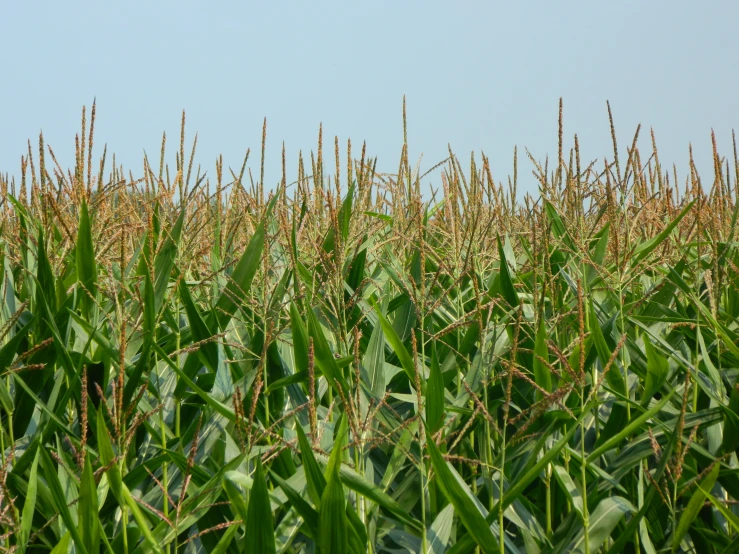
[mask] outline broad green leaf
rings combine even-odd
[[[721,502],[717,499],[706,489],[699,485],[699,488],[705,496],[729,523],[734,533],[739,532],[739,517],[726,507],[725,503]]]
[[[315,361],[320,370],[332,386],[340,388],[345,396],[350,390],[346,383],[335,358],[330,348],[321,326],[315,314],[312,310],[308,310],[308,332],[313,341]]]
[[[559,454],[568,444],[582,420],[588,416],[592,407],[592,403],[587,405],[576,421],[569,425],[567,430],[556,444],[550,448],[530,467],[525,468],[520,474],[516,476],[511,487],[504,493],[503,498],[495,504],[486,517],[486,521],[489,525],[499,513],[500,509],[504,509],[515,501],[526,489]],[[450,551],[450,553],[459,554],[469,551],[475,544],[470,534],[461,537]],[[543,432],[545,436],[551,431],[551,427]]]
[[[179,214],[171,230],[166,234],[166,238],[157,253],[154,264],[154,284],[155,312],[159,313],[164,301],[178,249],[186,210],[182,209]]]
[[[20,343],[25,339],[27,334],[31,329],[32,325],[36,319],[34,315],[23,327],[17,330],[7,343],[0,348],[0,373],[4,373],[15,357],[19,350]]]
[[[555,464],[553,467],[555,477],[557,481],[581,519],[583,518],[583,499],[581,493],[565,468]]]
[[[644,336],[644,340],[647,356],[647,373],[641,405],[646,407],[656,392],[660,390],[666,381],[669,369],[669,365],[667,360],[651,343],[648,337]]]
[[[326,484],[326,480],[315,458],[310,444],[307,439],[303,430],[299,424],[296,427],[301,455],[307,483],[308,492],[315,505],[319,507]]]
[[[669,440],[662,451],[660,461],[656,468],[648,490],[641,505],[639,512],[633,515],[630,520],[624,531],[613,543],[607,554],[616,554],[622,552],[625,546],[634,536],[637,531],[637,527],[643,523],[643,519],[651,507],[652,502],[657,498],[657,490],[655,486],[662,478],[668,465],[672,460],[672,453],[677,443],[680,439],[678,430],[682,424],[680,418],[675,418],[675,424],[669,436]]]
[[[150,367],[150,355],[151,347],[156,335],[156,313],[154,291],[148,271],[144,275],[143,308],[143,342],[139,358],[132,371],[129,372],[128,380],[124,388],[124,405],[129,405],[140,386],[141,377]],[[100,334],[95,331],[92,336],[98,345],[102,342]],[[75,314],[72,314],[75,320],[79,321],[79,317]],[[116,359],[112,355],[110,359]]]
[[[604,336],[592,302],[591,300],[590,311],[589,328],[592,335],[598,356],[604,369],[605,369],[613,354],[606,341]],[[626,396],[627,392],[626,387],[626,383],[618,365],[615,359],[606,373],[606,379],[610,386],[620,394]]]
[[[431,434],[435,434],[441,427],[444,421],[445,409],[444,411],[445,394],[445,387],[438,361],[435,342],[432,347],[431,365],[427,387],[427,394],[425,402],[426,412],[426,421]]]
[[[427,533],[428,541],[428,545],[427,554],[444,554],[449,543],[453,524],[454,509],[453,505],[449,504],[443,509],[439,513],[431,525]]]
[[[43,474],[50,491],[55,506],[68,531],[71,535],[75,545],[82,554],[87,554],[87,550],[75,524],[59,479],[54,462],[45,447],[40,446],[39,449],[41,463],[43,470]]]
[[[588,533],[590,552],[597,552],[616,527],[622,518],[627,514],[635,511],[633,505],[623,497],[616,496],[612,497],[604,498],[590,515]],[[586,552],[585,547],[585,531],[583,528],[578,535],[569,545],[565,551],[568,552],[581,554]]]
[[[250,492],[247,517],[245,524],[246,539],[245,554],[266,554],[275,553],[274,523],[269,499],[264,471],[259,457],[258,456],[253,486]]]
[[[345,513],[348,524],[347,528],[348,534],[348,543],[349,551],[353,554],[365,554],[367,551],[367,531],[365,525],[359,517],[351,504],[347,501]]]
[[[683,538],[690,528],[704,504],[706,500],[706,495],[703,491],[711,491],[718,477],[720,469],[720,463],[715,463],[712,469],[705,478],[701,481],[700,485],[693,493],[687,505],[681,515],[672,538],[672,552],[677,551]]]
[[[722,451],[726,453],[739,449],[739,381],[731,389],[728,406],[726,410],[726,416],[723,433],[722,444]]]
[[[75,433],[65,424],[55,412],[48,407],[46,403],[42,401],[39,397],[35,395],[28,385],[18,374],[14,374],[13,377],[14,382],[18,384],[29,396],[34,401],[35,405],[43,412],[48,415],[53,422],[70,437],[74,437]]]
[[[229,550],[231,544],[237,533],[239,529],[238,525],[231,524],[221,538],[216,546],[211,552],[211,554],[226,554]]]
[[[97,439],[102,465],[107,468],[106,473],[111,490],[120,506],[126,505],[130,510],[136,522],[150,549],[158,554],[162,554],[162,550],[152,534],[151,529],[151,524],[146,518],[131,494],[128,488],[123,482],[121,472],[110,441],[101,404],[98,409],[97,416]]]
[[[514,286],[508,263],[499,234],[497,237],[498,249],[500,260],[500,283],[502,295],[511,308],[518,308],[519,304],[519,298]]]
[[[278,190],[268,205],[264,215],[232,273],[226,286],[219,298],[215,308],[215,315],[220,329],[224,329],[240,305],[244,303],[251,288],[252,282],[261,261],[262,254],[265,244],[265,226],[272,213],[277,200],[280,196]]]
[[[308,356],[309,348],[309,340],[308,331],[305,326],[295,303],[290,303],[290,316],[295,363],[298,371],[307,373],[309,368],[309,360]]]
[[[393,497],[388,494],[380,487],[371,483],[364,477],[349,467],[342,465],[340,469],[340,477],[343,485],[355,492],[360,494],[377,505],[385,509],[392,514],[399,520],[405,524],[419,531],[422,527],[419,521],[413,518]],[[319,458],[323,462],[325,461],[322,456]]]
[[[283,479],[273,472],[271,472],[272,478],[284,492],[291,506],[300,514],[308,528],[308,535],[314,538],[318,536],[318,528],[319,516],[318,512],[305,501],[299,493],[294,489]]]
[[[86,452],[84,466],[81,478],[79,493],[78,511],[79,531],[86,549],[91,554],[98,554],[100,547],[100,528],[98,516],[98,508],[97,489],[89,456]]]
[[[42,447],[37,447],[32,466],[29,474],[28,487],[22,513],[21,520],[20,532],[18,541],[22,552],[25,553],[32,527],[32,522],[36,507],[36,501],[38,482],[37,472],[39,459],[39,452]]]
[[[427,435],[427,448],[435,475],[435,481],[439,486],[444,495],[454,507],[455,512],[463,523],[470,535],[484,554],[491,554],[499,552],[498,542],[486,521],[485,516],[479,510],[472,497],[471,491],[465,486],[461,485],[452,473],[430,434]]]
[[[548,338],[543,315],[540,320],[537,332],[535,345],[534,368],[534,376],[536,384],[549,393],[552,391],[552,380],[549,365]],[[537,400],[542,400],[543,394],[537,390]]]
[[[77,232],[77,241],[75,250],[77,275],[79,281],[84,289],[80,294],[81,302],[85,308],[85,312],[89,319],[93,303],[92,298],[96,296],[97,276],[97,268],[92,237],[91,224],[88,210],[87,203],[83,200],[80,206],[80,211],[79,222]]]
[[[37,279],[38,285],[36,289],[37,299],[37,305],[42,304],[41,296],[44,299],[52,312],[56,314],[57,308],[57,299],[53,272],[47,255],[43,229],[39,229],[39,234],[37,252],[38,263],[37,272]],[[42,317],[38,321],[39,327],[38,338],[46,338],[51,335],[47,328],[47,324]]]
[[[571,252],[575,252],[577,250],[571,237],[554,205],[549,201],[545,201],[544,208],[545,206],[545,211],[552,224],[552,230],[556,237],[562,240]]]
[[[183,370],[179,368],[177,364],[169,358],[169,357],[155,341],[152,346],[154,350],[160,357],[180,378],[180,379],[211,407],[230,421],[235,421],[236,417],[234,411],[230,408],[210,395],[199,387]]]
[[[401,365],[407,376],[412,387],[415,387],[416,377],[415,365],[412,357],[409,353],[405,346],[393,327],[381,312],[378,306],[374,307],[386,339],[399,359]],[[425,381],[422,377],[421,382],[422,391],[425,391]]]
[[[638,430],[641,429],[644,423],[661,411],[671,398],[677,389],[672,389],[668,394],[664,396],[656,404],[639,416],[633,419],[618,433],[592,451],[586,458],[588,464],[591,464],[601,455],[616,447],[622,440]]]
[[[346,419],[343,417],[330,458],[326,478],[326,486],[321,496],[318,523],[318,542],[321,554],[347,554],[349,546],[349,523],[347,519],[346,501],[340,477],[340,468],[344,438],[346,434]]]
[[[664,241],[672,232],[679,223],[695,204],[695,199],[685,206],[681,212],[666,226],[664,230],[655,237],[645,242],[640,243],[635,249],[629,260],[631,267],[635,267]]]
[[[607,222],[599,232],[593,237],[596,239],[595,247],[590,258],[599,266],[603,265],[603,264],[607,250],[608,240],[609,239],[611,223]]]
[[[62,537],[55,547],[52,549],[50,554],[67,554],[70,544],[71,534],[68,530]]]
[[[386,391],[385,368],[385,343],[384,332],[381,324],[376,324],[373,328],[365,354],[362,360],[362,365],[367,374],[367,385],[375,396],[379,398],[383,397]]]
[[[248,517],[247,512],[247,504],[243,493],[237,485],[226,475],[223,481],[223,485],[229,500],[231,507],[233,513],[241,519],[242,523],[247,521]]]
[[[183,278],[179,285],[179,295],[186,312],[188,320],[192,333],[194,342],[198,342],[205,341],[213,336],[213,332],[207,325],[202,317],[201,312],[196,306],[189,291],[189,288]],[[217,359],[216,343],[212,342],[207,342],[197,349],[197,356],[210,371],[216,371]]]
[[[341,243],[345,245],[348,235],[350,222],[352,215],[352,208],[355,185],[353,182],[350,187],[339,211],[337,219],[341,238]],[[324,251],[331,254],[335,249],[336,242],[335,229],[332,225],[328,230],[322,246]]]

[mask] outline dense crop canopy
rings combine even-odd
[[[38,159],[24,158],[21,182],[0,181],[0,551],[67,553],[375,553],[736,552],[739,548],[739,388],[739,244],[737,240],[737,166],[717,157],[712,187],[694,173],[683,191],[660,166],[656,151],[645,166],[635,141],[626,160],[583,168],[577,146],[553,173],[533,162],[540,193],[517,201],[518,163],[508,189],[493,181],[487,159],[473,160],[467,173],[453,154],[438,169],[442,189],[421,194],[420,173],[411,169],[405,145],[398,174],[379,175],[364,152],[341,163],[337,138],[335,175],[326,175],[321,141],[309,172],[300,158],[298,183],[281,183],[265,199],[264,180],[246,187],[243,170],[224,183],[222,161],[211,184],[185,164],[182,144],[174,171],[149,167],[138,181],[118,168],[92,176],[84,124],[75,170],[66,175],[50,166],[42,139]]]

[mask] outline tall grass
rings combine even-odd
[[[20,181],[0,177],[0,526],[2,551],[99,553],[188,552],[380,553],[545,552],[736,552],[739,548],[739,463],[739,255],[737,233],[739,162],[720,157],[714,141],[714,176],[703,181],[693,165],[684,184],[661,164],[653,136],[651,152],[640,152],[636,135],[625,159],[619,160],[613,121],[614,159],[586,165],[576,138],[566,151],[561,108],[557,166],[529,158],[540,191],[519,201],[519,155],[508,183],[495,182],[487,157],[471,158],[467,170],[453,153],[433,170],[441,185],[425,196],[404,144],[397,174],[379,174],[370,155],[334,140],[332,160],[319,133],[318,150],[298,159],[298,181],[287,183],[284,153],[282,179],[272,193],[265,182],[263,141],[258,180],[254,180],[245,160],[236,173],[219,160],[212,180],[193,165],[195,143],[186,157],[184,115],[175,168],[165,164],[166,139],[157,166],[144,159],[144,173],[138,178],[105,155],[93,163],[94,107],[88,129],[84,110],[74,169],[64,172],[43,139],[22,158]]]

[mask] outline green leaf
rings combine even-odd
[[[445,412],[444,408],[445,398],[445,388],[443,379],[438,361],[436,349],[436,343],[432,343],[431,365],[427,387],[427,392],[425,405],[426,409],[426,420],[429,430],[432,435],[436,433],[441,427],[444,421]]]
[[[650,339],[645,335],[644,340],[647,357],[647,373],[641,405],[646,407],[656,392],[660,390],[666,381],[669,370],[669,365],[667,360],[651,343]]]
[[[401,504],[379,487],[370,482],[354,470],[345,466],[341,466],[340,471],[340,477],[343,484],[348,488],[360,494],[371,501],[385,509],[405,524],[418,531],[422,529],[420,522],[415,519],[405,510]]]
[[[309,360],[308,356],[309,348],[309,342],[308,331],[302,319],[294,302],[290,303],[290,316],[294,355],[296,366],[299,373],[308,372],[309,366]]]
[[[78,518],[81,536],[86,549],[91,554],[96,554],[99,552],[100,540],[100,528],[98,516],[98,506],[97,489],[92,468],[88,454],[85,452],[85,462],[81,478],[78,507]]]
[[[512,308],[517,309],[519,305],[519,298],[514,286],[510,270],[500,236],[499,234],[497,237],[498,248],[500,259],[500,283],[502,296]]]
[[[573,241],[554,205],[550,201],[546,201],[544,206],[546,213],[552,224],[552,231],[557,238],[562,240],[571,252],[577,251]]]
[[[85,310],[86,315],[89,320],[93,304],[91,297],[94,298],[96,294],[97,270],[92,236],[90,219],[86,202],[83,200],[80,206],[80,213],[77,240],[75,252],[76,260],[77,278],[86,291],[81,292],[80,297]]]
[[[590,552],[597,552],[616,527],[625,514],[635,511],[634,507],[629,501],[622,497],[617,496],[603,499],[596,508],[590,515],[588,533]],[[577,536],[569,545],[565,551],[569,553],[585,553],[585,529],[582,529]]]
[[[211,554],[225,554],[228,552],[230,545],[239,529],[239,526],[232,524],[225,532],[214,549],[211,552]]]
[[[207,404],[230,421],[234,422],[236,418],[234,411],[223,403],[218,401],[205,391],[198,387],[196,383],[172,360],[167,355],[155,341],[152,346],[154,350],[159,356],[179,377],[186,386],[189,387]]]
[[[67,531],[53,549],[50,554],[67,554],[69,548],[69,544],[71,536],[70,531]]]
[[[633,419],[618,433],[596,448],[588,455],[586,460],[588,464],[592,464],[598,457],[615,447],[625,438],[636,431],[641,429],[644,423],[661,411],[674,394],[677,389],[672,389],[668,394],[663,397],[660,401],[638,417]]]
[[[683,218],[690,210],[695,203],[694,199],[666,226],[664,230],[655,237],[647,241],[640,243],[635,249],[632,256],[628,259],[632,268],[639,264],[645,258],[655,249],[668,237]]]
[[[313,454],[312,449],[302,428],[299,424],[296,427],[303,466],[306,478],[308,493],[316,506],[320,505],[321,499],[326,486],[326,480]]]
[[[609,237],[611,223],[607,222],[603,227],[593,238],[597,239],[594,250],[591,255],[592,261],[599,266],[603,265],[603,264],[607,250],[607,246]]]
[[[18,541],[21,548],[21,552],[25,552],[31,532],[33,516],[35,512],[38,483],[37,473],[39,458],[39,452],[42,448],[37,446],[36,451],[29,475],[28,486],[25,502],[23,508],[21,519],[21,527]]]
[[[197,308],[193,300],[188,287],[184,279],[181,279],[179,286],[179,295],[186,312],[189,325],[192,332],[193,342],[197,342],[206,341],[212,337],[214,333],[207,325],[201,316],[201,312]],[[216,371],[217,367],[217,358],[218,356],[216,343],[211,341],[201,345],[196,352],[203,365],[211,371]]]
[[[319,516],[318,512],[305,501],[300,494],[278,475],[274,472],[270,472],[273,479],[285,494],[292,508],[294,508],[303,519],[305,523],[308,527],[310,536],[314,538],[318,536],[318,526]]]
[[[348,553],[349,537],[349,523],[347,519],[346,501],[339,473],[340,469],[344,439],[346,432],[346,417],[342,419],[329,461],[327,470],[326,485],[320,500],[318,528],[318,542],[321,554],[344,554]]]
[[[313,310],[308,310],[308,332],[313,341],[315,361],[320,370],[327,379],[331,386],[342,388],[342,394],[347,395],[350,390],[346,383],[335,358],[331,351],[321,326]]]
[[[726,507],[725,503],[719,501],[706,489],[699,485],[700,489],[705,496],[721,514],[729,522],[735,533],[739,531],[739,517]]]
[[[248,508],[247,519],[245,523],[246,537],[245,554],[272,554],[276,552],[275,545],[274,524],[264,471],[259,457],[257,457],[257,465],[254,477],[254,482],[250,494]]]
[[[416,377],[415,365],[412,357],[404,345],[401,339],[393,327],[381,312],[378,306],[375,306],[375,311],[377,315],[385,337],[398,357],[402,367],[406,374],[412,387],[415,387]],[[425,382],[422,378],[421,383],[422,391],[425,392]]]
[[[18,374],[13,374],[13,379],[15,383],[19,384],[22,389],[28,394],[38,408],[49,416],[51,420],[63,430],[71,437],[75,437],[72,431],[59,417],[55,412],[48,407],[46,403],[42,401],[39,397],[35,395],[28,385]]]
[[[573,507],[582,520],[583,516],[583,499],[581,493],[565,468],[555,464],[553,467],[555,477],[571,503]]]
[[[215,312],[219,328],[224,330],[239,306],[245,302],[250,290],[253,279],[261,262],[262,252],[265,245],[265,223],[269,218],[280,195],[278,191],[268,205],[265,214],[256,229],[239,261],[233,271],[225,288],[221,294],[216,305]]]
[[[711,491],[718,477],[720,469],[720,463],[715,463],[712,469],[705,478],[701,481],[700,485],[693,493],[686,507],[680,517],[672,539],[672,553],[677,551],[683,538],[690,528],[703,506],[706,499],[706,495],[704,491]]]
[[[87,554],[86,548],[71,514],[66,497],[63,491],[54,462],[47,450],[43,447],[39,445],[40,459],[43,470],[44,478],[49,488],[53,502],[65,525],[71,535],[75,545],[81,553]]]
[[[229,474],[226,474],[223,480],[223,485],[231,505],[232,511],[242,522],[246,522],[248,518],[247,505],[243,493],[237,485],[229,478]]]
[[[342,244],[346,244],[351,219],[353,199],[355,186],[355,182],[353,182],[349,189],[340,209],[338,214],[337,221],[339,224],[339,228]],[[323,242],[322,248],[326,252],[330,254],[334,252],[335,248],[335,230],[332,225],[327,232],[326,237]]]
[[[644,497],[641,507],[638,513],[632,516],[628,524],[624,530],[612,545],[607,554],[616,554],[622,552],[627,542],[629,542],[637,531],[637,527],[644,523],[642,520],[650,509],[652,503],[657,495],[657,487],[668,465],[671,460],[671,456],[676,444],[680,439],[678,431],[683,421],[679,418],[675,418],[675,425],[672,431],[669,435],[669,441],[662,450],[660,462],[655,470],[648,490]]]
[[[625,438],[636,431],[641,429],[644,423],[661,411],[674,394],[677,389],[672,389],[668,394],[663,397],[660,401],[638,417],[633,419],[618,433],[596,448],[587,456],[586,460],[588,464],[592,464],[598,457],[615,447]]]
[[[443,509],[439,513],[430,527],[427,535],[429,540],[427,554],[444,554],[449,543],[453,524],[454,508],[450,503]]]
[[[607,343],[604,336],[593,305],[593,301],[591,299],[590,306],[589,328],[592,335],[598,356],[604,369],[611,358],[612,352]],[[606,379],[610,386],[620,394],[627,396],[626,383],[615,360],[607,371]]]
[[[552,381],[549,363],[548,340],[546,331],[546,327],[543,315],[540,318],[539,326],[537,332],[535,345],[534,368],[534,376],[536,384],[548,392],[552,392]],[[542,391],[537,391],[537,400],[541,400],[543,397]]]
[[[347,502],[345,512],[348,524],[347,528],[348,532],[348,541],[349,551],[353,554],[365,554],[367,551],[367,531],[365,525],[359,517],[351,504]]]
[[[729,396],[729,402],[725,412],[726,418],[724,426],[722,441],[722,451],[726,453],[737,450],[739,446],[739,380],[731,389]]]
[[[120,469],[112,447],[105,422],[102,403],[98,408],[97,417],[97,434],[98,446],[102,465],[107,468],[106,473],[111,490],[120,506],[128,506],[143,536],[151,549],[158,554],[163,554],[158,542],[153,536],[150,528],[151,524],[146,518],[123,481]]]
[[[186,210],[182,209],[178,217],[159,250],[154,263],[154,286],[155,308],[156,314],[161,310],[166,293],[179,244]]]
[[[525,468],[520,474],[516,475],[512,485],[504,494],[502,499],[497,502],[487,515],[486,522],[491,524],[501,508],[504,509],[513,503],[526,489],[559,454],[562,449],[568,444],[582,420],[589,415],[595,403],[591,403],[586,406],[576,421],[568,426],[568,429],[554,446],[550,448],[530,467]],[[469,551],[474,545],[474,541],[470,535],[465,535],[456,542],[450,553],[460,554]],[[549,429],[545,430],[543,434],[546,438],[551,432],[555,423],[552,423]]]
[[[57,308],[57,300],[53,273],[46,250],[43,229],[39,229],[39,234],[37,252],[38,263],[37,272],[37,279],[38,285],[36,289],[37,299],[37,305],[41,305],[41,296],[44,299],[52,312],[56,314]],[[39,321],[39,327],[38,338],[47,338],[50,334],[47,328],[47,324],[42,317]]]
[[[382,325],[378,324],[373,327],[368,346],[362,361],[362,366],[366,369],[368,380],[367,384],[374,395],[378,398],[382,398],[386,391],[385,366],[385,340]]]
[[[427,448],[433,469],[436,476],[436,481],[444,495],[454,507],[455,511],[471,536],[484,554],[491,554],[499,552],[497,539],[493,534],[484,516],[477,507],[470,490],[456,479],[427,430]]]
[[[0,373],[4,373],[7,368],[12,362],[19,350],[20,344],[26,337],[37,317],[33,316],[22,328],[18,329],[14,335],[9,339],[7,343],[0,348]]]
[[[346,278],[346,284],[354,291],[361,286],[365,275],[365,271],[367,255],[367,248],[362,248],[352,260],[348,274]]]
[[[151,347],[156,335],[156,312],[153,286],[148,272],[145,272],[144,277],[143,306],[143,342],[139,358],[132,371],[129,372],[127,382],[124,388],[123,401],[124,405],[129,405],[140,386],[143,373],[150,368],[150,355]],[[95,331],[92,336],[99,345],[100,343],[100,335]],[[79,316],[72,314],[75,320],[79,321]],[[116,359],[112,354],[114,353],[110,351],[111,359]]]

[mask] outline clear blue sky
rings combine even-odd
[[[252,148],[251,169],[258,176],[262,118],[268,118],[267,186],[279,182],[281,141],[286,141],[290,177],[296,173],[298,149],[315,150],[319,123],[323,121],[326,143],[351,138],[357,155],[364,139],[383,171],[396,171],[402,144],[401,96],[407,95],[411,163],[422,153],[424,169],[445,157],[448,142],[466,164],[471,151],[487,153],[497,181],[511,173],[514,144],[522,154],[521,188],[536,190],[523,147],[539,159],[557,159],[557,99],[564,97],[566,145],[578,134],[584,159],[612,157],[605,100],[613,107],[622,160],[638,123],[643,123],[641,147],[649,151],[649,127],[655,130],[663,164],[676,162],[684,178],[690,141],[704,182],[712,182],[710,131],[715,128],[721,153],[731,155],[731,130],[739,125],[739,42],[736,38],[739,1],[641,1],[493,2],[489,1],[257,2],[128,1],[115,3],[67,1],[3,2],[0,12],[2,27],[0,107],[0,170],[17,176],[28,138],[36,148],[40,129],[65,168],[74,164],[74,136],[80,126],[80,108],[97,97],[96,156],[105,142],[124,165],[140,177],[144,149],[156,164],[162,131],[168,132],[169,162],[173,165],[182,108],[186,109],[188,142],[199,132],[197,161],[214,176],[214,161],[219,152],[237,172],[247,146]]]

